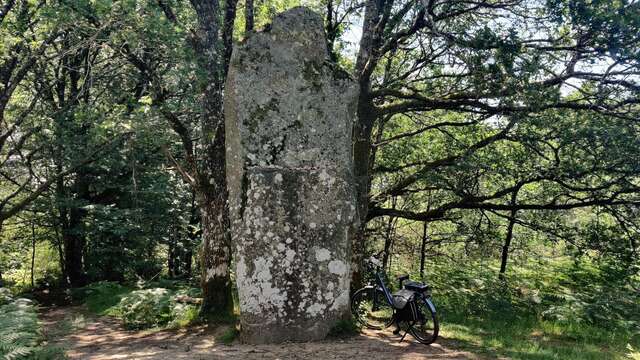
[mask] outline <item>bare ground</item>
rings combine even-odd
[[[176,360],[183,359],[360,359],[374,360],[381,359],[481,359],[478,355],[452,348],[453,344],[445,339],[439,340],[437,344],[427,346],[417,343],[408,335],[402,343],[398,342],[399,337],[395,336],[389,332],[377,332],[369,331],[357,336],[344,339],[332,339],[320,342],[306,343],[289,343],[277,345],[248,345],[235,342],[229,346],[216,341],[216,336],[224,332],[224,328],[211,329],[205,326],[197,326],[179,330],[147,331],[128,331],[114,318],[88,315],[81,307],[58,307],[44,309],[41,314],[47,340],[51,344],[62,346],[70,359],[112,360],[117,359],[143,359],[147,360],[164,359]]]

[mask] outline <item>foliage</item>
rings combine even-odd
[[[114,282],[103,281],[91,284],[85,287],[72,290],[72,297],[74,301],[85,303],[89,311],[101,315],[115,315],[115,308],[122,298],[132,291],[132,288],[124,286]]]
[[[35,307],[32,301],[25,299],[18,299],[8,304],[0,305],[0,358],[8,360],[29,359],[50,359],[52,360],[64,358],[64,355],[61,349],[47,346],[43,344],[43,338],[40,331],[40,326],[38,322]]]
[[[178,297],[200,297],[200,289],[192,288],[187,283],[163,279],[156,281],[138,284],[138,289],[112,282],[103,282],[95,283],[73,291],[73,296],[75,300],[86,304],[89,311],[101,315],[113,316],[121,319],[126,327],[132,329],[143,329],[157,327],[184,327],[199,321],[198,306],[177,301]]]
[[[123,297],[117,307],[118,315],[123,321],[125,326],[132,329],[140,329],[161,326],[178,327],[187,325],[197,319],[198,309],[195,305],[181,303],[177,301],[177,296],[186,295],[186,291],[174,291],[164,288],[150,288],[152,289],[137,290],[130,293]]]
[[[598,267],[596,263],[587,259],[576,262],[566,257],[524,262],[502,279],[496,276],[495,262],[479,262],[469,259],[453,262],[442,259],[428,262],[427,282],[432,286],[434,299],[441,321],[443,337],[454,339],[463,347],[473,351],[519,359],[623,359],[640,347],[640,306],[639,295],[632,287],[622,285],[624,278],[613,281],[614,276],[607,267]],[[407,263],[398,262],[398,271]]]
[[[222,344],[228,345],[232,344],[234,340],[238,337],[239,333],[238,329],[234,326],[230,326],[227,330],[225,330],[223,334],[222,334],[215,339],[219,340]]]
[[[167,289],[159,288],[152,288],[154,289],[137,290],[130,293],[121,300],[118,306],[119,314],[127,328],[133,329],[146,328],[167,324],[171,319],[172,308],[170,301],[170,294]]]
[[[631,1],[422,1],[377,1],[324,0],[304,2],[324,16],[332,58],[349,69],[362,91],[354,135],[354,174],[358,180],[362,227],[367,230],[366,255],[387,251],[393,270],[418,272],[416,259],[424,255],[446,332],[488,348],[503,349],[510,357],[578,357],[580,345],[588,347],[584,357],[597,357],[608,340],[616,354],[627,346],[637,350],[640,216],[640,143],[638,86],[640,3]],[[77,287],[96,282],[71,292],[95,313],[122,316],[131,327],[180,326],[195,319],[196,307],[175,302],[175,295],[190,290],[182,284],[149,280],[165,275],[190,279],[200,235],[198,195],[187,182],[216,185],[208,175],[223,174],[211,158],[220,158],[207,128],[225,129],[207,123],[202,100],[224,89],[208,81],[222,61],[201,58],[199,52],[212,56],[228,44],[211,44],[212,50],[200,46],[205,27],[223,19],[222,11],[210,18],[201,12],[218,2],[195,1],[115,2],[109,0],[58,2],[4,1],[0,22],[0,253],[0,281],[16,292],[31,289],[31,255],[35,248],[33,271],[36,290],[59,285]],[[254,1],[256,28],[267,24],[274,14],[301,2],[297,0]],[[244,6],[239,6],[233,39],[244,38]],[[506,271],[499,279],[496,261],[504,254]],[[0,304],[10,302],[10,294],[0,288]],[[511,227],[511,248],[505,245]],[[344,322],[335,331],[350,330]],[[116,284],[140,282],[137,287]]]
[[[330,330],[328,336],[335,338],[340,338],[348,336],[352,336],[360,332],[361,328],[358,322],[353,319],[354,318],[349,317],[348,319],[342,319],[338,320]]]
[[[0,305],[5,305],[13,301],[13,295],[9,289],[8,288],[0,287]]]

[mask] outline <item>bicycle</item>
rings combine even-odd
[[[425,344],[431,344],[438,338],[439,324],[435,307],[431,300],[430,287],[426,284],[410,280],[408,274],[398,277],[400,290],[392,294],[386,285],[384,280],[386,276],[378,259],[372,258],[368,262],[375,267],[373,279],[368,285],[356,291],[352,296],[351,307],[352,313],[356,321],[370,329],[381,330],[395,324],[397,329],[392,333],[398,335],[402,330],[402,325],[406,325],[406,329],[400,340],[402,342],[409,331],[418,342]]]

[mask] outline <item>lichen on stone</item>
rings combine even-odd
[[[242,338],[252,343],[315,340],[323,338],[336,321],[348,314],[350,233],[354,223],[354,181],[351,171],[351,133],[358,88],[352,80],[335,76],[338,68],[328,62],[322,17],[305,8],[295,8],[275,17],[270,31],[250,34],[242,44],[234,48],[227,79],[225,101],[227,172],[231,229],[241,314]]]

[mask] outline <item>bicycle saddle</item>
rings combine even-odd
[[[409,281],[403,284],[405,289],[417,292],[423,292],[428,290],[429,286],[426,284],[420,282],[414,281]]]

